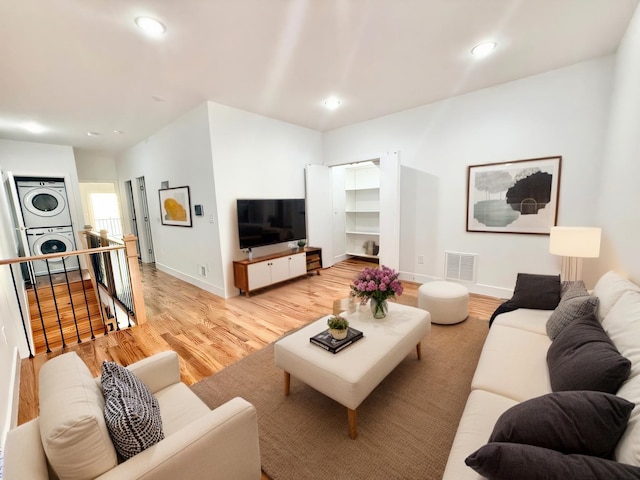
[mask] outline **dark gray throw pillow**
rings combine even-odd
[[[586,391],[567,391],[548,394],[525,401],[504,412],[497,421],[488,442],[503,442],[527,444],[552,449],[567,454],[581,454],[612,458],[614,450],[627,425],[628,419],[635,404],[609,393]]]
[[[554,340],[561,331],[569,324],[573,321],[588,314],[595,312],[598,304],[598,297],[590,296],[585,287],[577,284],[570,287],[561,298],[560,302],[549,318],[546,325],[546,331],[550,339]]]
[[[578,479],[583,480],[624,479],[632,480],[640,478],[640,468],[597,457],[576,454],[566,455],[553,450],[535,446],[511,443],[488,443],[465,459],[465,463],[479,474],[493,480],[557,480]]]
[[[158,401],[148,389],[145,384],[127,369],[112,362],[103,362],[101,380],[105,404],[104,416],[107,427],[117,453],[125,460],[130,458],[162,440],[164,436]]]
[[[629,375],[631,362],[620,354],[601,326],[594,313],[577,319],[564,328],[552,343],[547,352],[547,361],[552,391],[585,390],[600,391],[615,394]]]
[[[552,310],[556,308],[560,300],[561,284],[559,275],[546,275],[518,273],[516,284],[513,295],[510,302],[520,308],[547,310]]]

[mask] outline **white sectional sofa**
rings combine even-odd
[[[165,438],[125,461],[117,455],[105,422],[104,413],[105,404],[100,379],[92,378],[90,371],[77,354],[73,352],[61,355],[46,362],[40,370],[40,416],[10,431],[6,441],[4,479],[9,480],[82,479],[221,479],[260,480],[261,470],[256,409],[239,396],[211,411],[185,384],[180,382],[180,368],[177,352],[167,351],[152,356],[127,367],[148,389],[157,399]]]
[[[523,402],[552,392],[552,383],[547,362],[547,354],[553,342],[547,334],[547,322],[553,311],[520,308],[497,316],[490,329],[472,382],[471,389],[450,453],[443,478],[447,480],[475,480],[485,478],[465,464],[465,459],[488,443],[497,422],[504,412]],[[591,295],[599,299],[595,316],[621,355],[631,362],[630,375],[615,394],[634,404],[626,428],[615,449],[616,468],[620,467],[619,463],[640,466],[640,350],[640,288],[614,272],[608,272],[600,278]],[[630,470],[622,473],[612,472],[607,478],[640,478],[640,471]],[[551,471],[541,475],[533,470],[516,478],[557,478]],[[548,456],[569,464],[577,458],[548,451]],[[519,451],[511,452],[508,444],[504,450],[505,458],[521,456]],[[510,478],[503,473],[491,475],[490,478]],[[583,477],[572,473],[568,478],[599,478],[594,476]],[[587,424],[591,419],[581,419]]]

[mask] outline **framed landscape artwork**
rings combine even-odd
[[[467,199],[467,213],[466,230],[470,232],[482,232],[536,234],[549,235],[551,226],[556,226],[562,156],[556,156],[507,162],[468,166]]]
[[[167,225],[188,227],[192,226],[189,186],[163,189],[159,189],[159,196],[161,215],[161,221],[163,225]]]

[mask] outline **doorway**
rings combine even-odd
[[[125,193],[127,201],[128,215],[129,220],[130,218],[130,228],[132,233],[136,238],[136,246],[138,254],[138,259],[141,260],[141,253],[139,237],[137,221],[133,190],[132,183],[129,179],[125,183]]]
[[[142,257],[144,263],[151,263],[155,262],[153,247],[152,236],[148,206],[147,195],[144,176],[136,178],[138,190],[139,198],[140,211],[142,215],[142,229],[144,236],[143,240],[146,244],[145,254]]]
[[[80,190],[82,198],[83,212],[85,224],[92,226],[94,230],[106,230],[109,236],[114,237],[121,237],[123,234],[122,218],[118,198],[114,183],[80,183]]]

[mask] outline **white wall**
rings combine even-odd
[[[603,228],[602,249],[597,273],[601,274],[610,269],[615,269],[627,275],[636,283],[640,283],[640,256],[638,252],[640,243],[640,189],[638,185],[640,174],[640,62],[640,7],[632,19],[617,53],[610,120],[601,178],[601,190],[599,199],[598,222]]]
[[[399,150],[402,165],[431,175],[423,186],[413,186],[408,193],[424,188],[424,201],[436,202],[437,215],[434,219],[433,208],[417,209],[412,219],[403,209],[401,230],[413,235],[413,245],[402,235],[401,252],[414,251],[412,260],[402,253],[400,268],[404,277],[422,277],[443,278],[444,250],[478,254],[477,284],[469,286],[472,291],[494,295],[509,295],[518,272],[559,273],[560,259],[548,254],[548,236],[465,232],[467,166],[471,165],[556,155],[563,155],[558,225],[592,225],[595,220],[593,197],[598,185],[598,167],[604,147],[604,134],[607,125],[614,58],[606,57],[575,65],[328,132],[324,136],[324,158],[327,165],[343,163],[364,157],[371,152]],[[402,205],[416,203],[415,198],[401,196]],[[424,264],[417,265],[417,255],[424,255]],[[438,190],[435,199],[432,190]]]
[[[213,169],[207,107],[206,103],[187,113],[142,142],[118,156],[116,163],[121,193],[125,192],[124,181],[131,180],[137,201],[136,178],[144,176],[145,180],[156,266],[162,270],[220,296],[224,295],[223,267],[220,253],[218,224],[216,216],[216,194]],[[163,181],[168,181],[170,187],[190,186],[192,228],[162,225],[158,191]],[[140,205],[136,205],[142,248],[146,248],[145,243]],[[193,209],[194,204],[203,204],[205,216],[195,217]],[[198,265],[205,266],[206,276],[201,276]],[[125,231],[129,232],[129,220],[124,218]],[[123,215],[127,215],[127,208],[122,204]],[[127,201],[124,195],[120,198],[123,203]],[[209,222],[213,215],[213,223]]]
[[[220,296],[227,297],[239,293],[234,287],[232,261],[246,256],[238,247],[236,205],[236,198],[304,198],[304,166],[309,163],[321,164],[321,133],[208,101],[181,117],[146,140],[118,156],[116,164],[121,191],[124,192],[124,181],[131,180],[135,186],[136,177],[144,176],[146,181],[156,265],[160,269]],[[203,204],[205,217],[193,217],[193,228],[161,226],[157,191],[166,179],[172,187],[189,185],[191,193],[191,204]],[[270,252],[269,247],[255,249],[255,256]],[[205,265],[208,276],[200,277],[198,265]],[[282,245],[271,248],[283,249]]]
[[[115,157],[109,154],[100,151],[77,148],[73,148],[78,178],[80,182],[93,182],[100,183],[117,180],[117,173]]]
[[[246,258],[246,254],[239,250],[236,211],[236,198],[305,198],[305,186],[304,171],[306,164],[322,164],[322,133],[215,103],[208,102],[213,164],[218,208],[217,214],[220,232],[220,246],[222,254],[226,291],[225,296],[237,295],[238,291],[233,285],[232,260]],[[282,250],[282,245],[254,248],[254,255],[258,256],[276,250]]]

